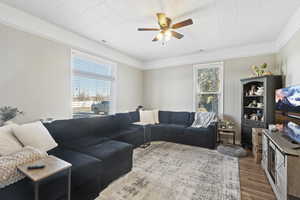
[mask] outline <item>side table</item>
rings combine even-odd
[[[149,137],[151,138],[151,132],[151,128],[149,128],[149,124],[150,126],[151,124],[144,122],[134,122],[136,123],[132,123],[136,125],[143,126],[144,142],[145,143],[140,146],[142,148],[146,148],[151,145],[151,140],[150,138],[150,142],[148,139],[147,141],[147,136],[146,132],[148,127],[149,133]]]
[[[222,135],[232,136],[234,146],[235,144],[236,133],[235,129],[231,128],[232,129],[226,128],[218,128],[218,142],[222,141],[220,139]]]
[[[67,195],[67,200],[71,200],[71,169],[72,165],[69,163],[54,156],[49,156],[46,158],[22,165],[18,167],[18,170],[22,173],[27,177],[31,179],[34,183],[34,198],[35,200],[39,200],[39,183],[43,180],[62,171],[67,170],[68,170],[68,174]],[[45,165],[45,168],[41,169],[28,170],[27,168],[30,166],[34,166],[35,165]]]

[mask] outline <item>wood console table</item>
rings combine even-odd
[[[265,129],[264,128],[262,138],[262,166],[265,172],[275,194],[278,200],[300,200],[300,149],[296,149],[299,145],[291,143],[288,139],[284,137],[282,133],[278,132],[272,132]]]

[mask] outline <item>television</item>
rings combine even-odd
[[[300,125],[297,124],[293,122],[288,122],[284,127],[284,135],[285,135],[289,138],[295,143],[296,143],[300,144]]]
[[[276,111],[280,111],[287,114],[288,116],[293,117],[300,118],[300,85],[298,86],[293,86],[276,90],[275,98],[276,106]]]
[[[276,108],[276,119],[277,127],[280,132],[283,132],[283,135],[290,139],[293,143],[297,143],[300,144],[300,85],[298,86],[293,86],[276,90],[275,98]]]

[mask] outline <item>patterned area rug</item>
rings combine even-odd
[[[237,158],[232,157],[220,154],[216,151],[197,147],[163,142],[154,142],[146,149],[139,149],[134,150],[134,166],[132,171],[108,186],[100,195],[96,200],[240,200],[240,195],[239,166]]]

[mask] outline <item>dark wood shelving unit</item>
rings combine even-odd
[[[251,148],[252,146],[252,128],[267,128],[269,124],[275,123],[275,90],[282,87],[282,76],[262,76],[258,77],[251,78],[241,79],[242,88],[241,119],[241,124],[242,144],[244,147]],[[263,87],[264,91],[262,95],[248,94],[252,87],[258,89],[258,87]],[[262,107],[248,106],[255,101],[258,103],[262,103],[263,105]],[[256,116],[256,120],[251,119],[252,115]]]

